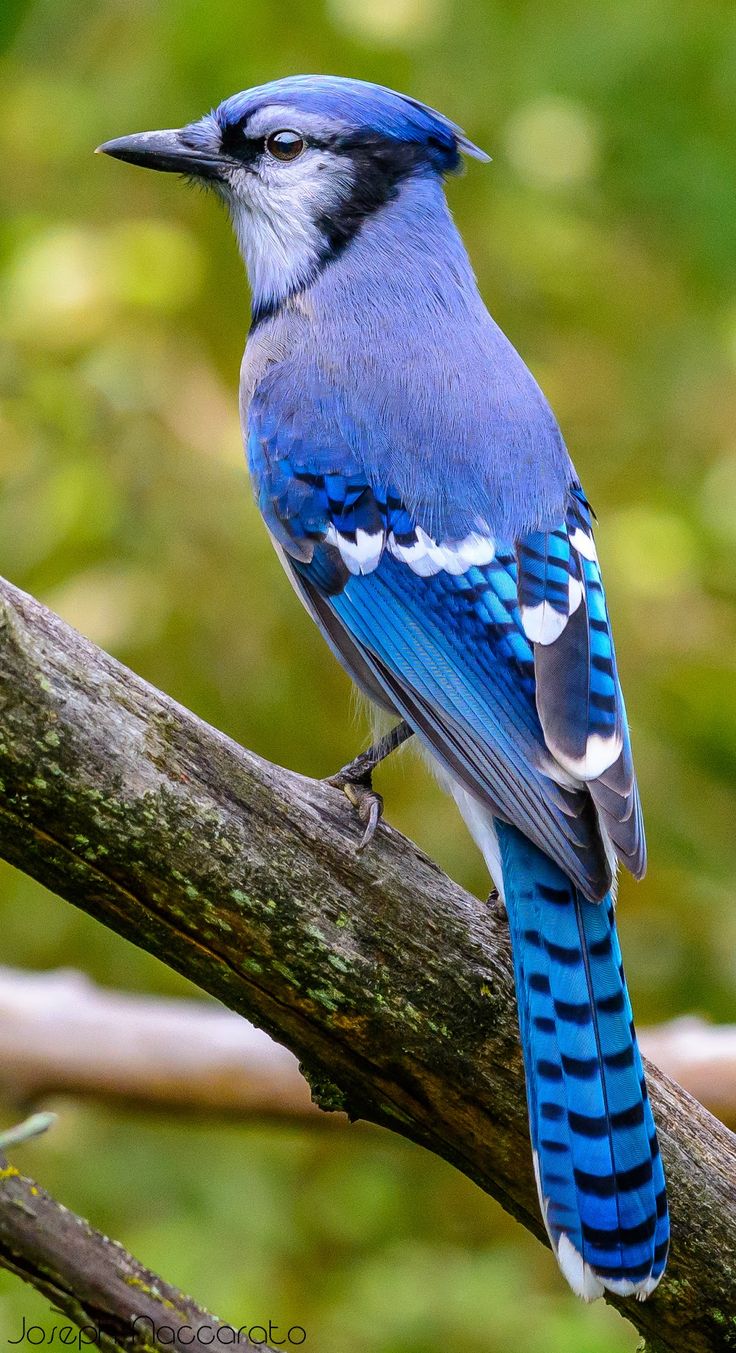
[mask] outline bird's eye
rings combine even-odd
[[[295,130],[283,129],[274,132],[266,138],[266,148],[271,155],[282,161],[291,161],[298,157],[303,151],[305,147],[305,141]]]

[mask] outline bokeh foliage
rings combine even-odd
[[[346,682],[297,604],[273,557],[248,494],[236,415],[237,373],[249,297],[226,221],[213,202],[175,182],[91,157],[97,141],[142,128],[182,124],[237,89],[297,70],[344,72],[401,87],[443,108],[495,157],[449,186],[488,303],[549,394],[600,520],[599,537],[637,753],[650,845],[650,874],[641,886],[622,881],[620,917],[635,1008],[642,1023],[694,1010],[718,1019],[733,1018],[736,924],[732,895],[736,740],[736,122],[736,13],[728,0],[603,0],[587,7],[564,0],[298,0],[287,8],[256,0],[4,0],[0,20],[0,569],[156,684],[256,751],[310,774],[328,774],[364,743]],[[450,1345],[474,1353],[536,1349],[634,1350],[635,1336],[611,1311],[581,1308],[564,1290],[549,1256],[449,1168],[385,1136],[226,1128],[115,1116],[68,1104],[60,1128],[22,1157],[64,1199],[231,1320],[271,1318],[305,1325],[319,1353],[426,1353]],[[182,991],[175,976],[8,869],[0,874],[0,961],[33,968],[75,964],[105,983],[144,990]],[[391,818],[474,890],[488,886],[451,806],[409,755],[380,777]],[[33,1296],[5,1278],[0,1283],[0,1335],[16,1335],[22,1311],[52,1323]]]

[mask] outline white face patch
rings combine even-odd
[[[253,292],[260,306],[267,306],[310,283],[324,250],[326,237],[316,223],[349,195],[352,185],[352,169],[349,159],[315,147],[310,146],[294,161],[280,161],[265,152],[254,167],[232,167],[225,176],[225,191],[240,249],[246,264]]]
[[[235,159],[222,179],[221,190],[229,206],[239,247],[245,262],[257,308],[266,308],[310,284],[324,254],[326,238],[318,223],[322,217],[329,216],[352,192],[354,170],[349,158],[309,141],[322,142],[345,130],[344,125],[278,104],[259,109],[242,129],[244,145],[262,142],[263,150],[251,161],[240,166]],[[292,160],[282,161],[267,150],[267,138],[278,131],[291,131],[305,140],[305,149]]]

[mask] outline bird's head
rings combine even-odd
[[[321,269],[345,249],[369,217],[397,196],[406,182],[417,176],[441,176],[459,167],[461,152],[487,159],[453,123],[427,106],[380,86],[339,77],[297,76],[260,86],[227,99],[213,112],[179,130],[142,133],[107,142],[98,149],[112,156],[145,167],[183,174],[214,187],[227,202],[249,273],[257,311],[263,312],[309,285]]]

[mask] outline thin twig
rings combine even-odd
[[[0,1155],[0,1265],[34,1286],[61,1317],[57,1322],[57,1344],[79,1347],[78,1340],[111,1353],[151,1353],[152,1348],[167,1353],[173,1348],[209,1349],[227,1344],[252,1353],[274,1353],[266,1340],[275,1333],[251,1329],[225,1324],[170,1284],[137,1262],[123,1247],[92,1228],[85,1220],[69,1211]],[[83,1333],[72,1340],[59,1332],[72,1323]],[[298,1328],[294,1327],[291,1347],[304,1341]],[[22,1329],[11,1332],[21,1342]],[[277,1340],[288,1332],[282,1329],[276,1334]]]

